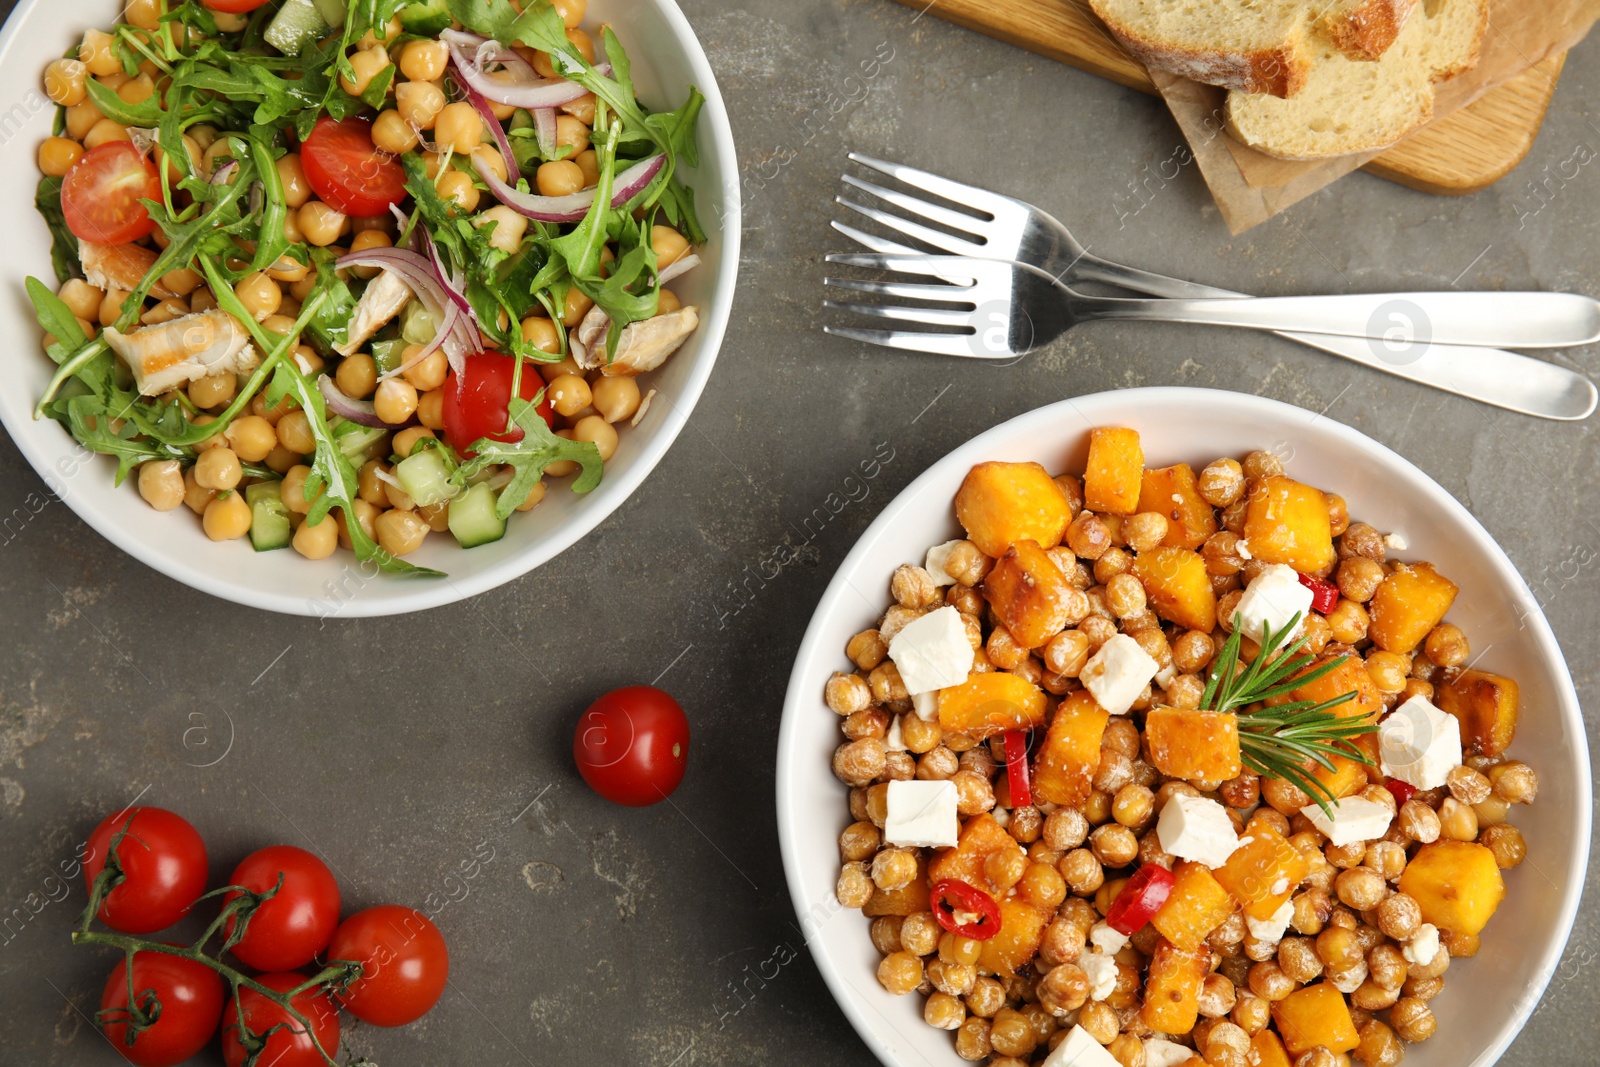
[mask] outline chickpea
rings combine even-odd
[[[1424,642],[1424,651],[1430,661],[1439,666],[1447,668],[1459,667],[1465,664],[1470,656],[1470,647],[1464,632],[1452,624],[1445,623],[1434,627],[1427,635]]]
[[[609,460],[615,452],[618,442],[617,432],[605,419],[597,415],[590,415],[579,420],[573,427],[573,440],[592,442],[599,451],[602,460]]]
[[[397,557],[407,555],[421,546],[429,531],[428,524],[413,511],[396,509],[383,512],[374,522],[377,541],[381,548]]]
[[[340,364],[334,375],[334,382],[341,392],[354,399],[363,399],[372,394],[377,386],[377,368],[373,357],[365,353],[356,353],[345,358]]]
[[[937,991],[930,995],[924,1005],[924,1019],[929,1025],[939,1029],[954,1030],[960,1028],[967,1018],[966,1007],[958,997],[945,992]]]
[[[1366,911],[1378,906],[1387,892],[1384,878],[1377,872],[1365,866],[1354,866],[1338,875],[1335,882],[1335,891],[1341,902],[1358,911]]]
[[[1389,1024],[1400,1038],[1408,1042],[1419,1042],[1427,1039],[1433,1035],[1436,1029],[1436,1018],[1426,1002],[1415,997],[1403,997],[1395,1003],[1390,1012]]]
[[[417,417],[422,426],[430,430],[441,430],[443,426],[442,406],[443,402],[443,393],[441,389],[435,388],[420,395],[417,412]]]
[[[46,137],[40,144],[37,156],[38,168],[42,174],[52,177],[63,177],[84,154],[83,146],[68,137]]]
[[[233,540],[243,536],[248,532],[251,522],[251,509],[241,493],[231,492],[216,497],[206,504],[203,515],[203,528],[206,536],[215,541]],[[211,455],[222,450],[214,450],[204,455]]]
[[[440,175],[437,181],[436,186],[441,198],[453,201],[464,212],[472,212],[476,207],[480,199],[480,193],[469,176],[458,170],[452,169]]]
[[[1317,954],[1312,940],[1305,937],[1286,937],[1279,943],[1276,960],[1283,974],[1296,983],[1303,984],[1309,983],[1321,975],[1324,969],[1323,962]]]
[[[184,503],[185,489],[183,472],[178,461],[174,459],[147,461],[139,466],[138,489],[143,499],[158,511],[170,511]]]
[[[1438,810],[1441,836],[1446,840],[1467,841],[1476,841],[1478,834],[1478,824],[1476,812],[1472,807],[1461,803],[1453,797],[1445,797]]]
[[[1400,807],[1396,822],[1398,829],[1408,837],[1418,842],[1426,844],[1438,840],[1442,830],[1441,821],[1438,813],[1424,802],[1413,798]]]
[[[1490,826],[1484,830],[1479,842],[1488,848],[1494,856],[1497,864],[1501,869],[1509,869],[1518,866],[1526,856],[1527,846],[1521,831],[1507,822]]]
[[[418,393],[416,387],[403,378],[388,378],[377,384],[373,399],[375,415],[389,425],[401,425],[408,421],[418,406]]]
[[[112,76],[121,72],[121,63],[116,54],[113,36],[97,29],[89,29],[84,33],[77,58],[85,65],[87,73],[100,77]]]
[[[923,964],[920,958],[906,951],[899,951],[886,956],[880,963],[878,970],[878,979],[887,991],[895,995],[905,995],[916,989],[923,979]]]
[[[840,745],[834,754],[833,765],[835,774],[848,785],[863,786],[873,781],[884,769],[886,754],[882,741],[871,737]]]
[[[1370,620],[1366,609],[1361,604],[1342,598],[1325,618],[1333,640],[1346,644],[1355,644],[1366,637]]]
[[[578,165],[570,160],[557,160],[541,164],[535,174],[535,184],[540,195],[552,197],[566,196],[579,191],[584,187],[584,175]]]
[[[1130,782],[1119,789],[1114,796],[1112,802],[1112,817],[1119,824],[1134,830],[1142,829],[1150,822],[1154,814],[1154,793],[1145,786]]]
[[[426,81],[409,81],[397,86],[395,92],[395,111],[401,121],[414,130],[427,130],[433,128],[439,115],[446,104],[446,97],[439,87]]]
[[[130,79],[117,88],[117,95],[125,103],[132,105],[142,103],[153,95],[155,88],[154,81],[150,75],[142,73]]]
[[[126,128],[110,119],[101,119],[93,125],[83,138],[83,145],[86,150],[91,150],[105,144],[120,141],[132,140]]]
[[[46,94],[53,103],[66,107],[71,107],[81,104],[87,97],[86,86],[88,71],[84,62],[78,59],[62,58],[49,63],[45,70],[43,83]]]
[[[1371,1020],[1358,1030],[1359,1044],[1353,1055],[1369,1067],[1397,1067],[1404,1055],[1404,1048],[1394,1031],[1386,1024],[1377,1020]]]
[[[1090,849],[1078,848],[1068,852],[1059,860],[1058,869],[1063,878],[1074,894],[1081,896],[1087,896],[1098,890],[1104,884],[1104,872],[1100,861]]]
[[[300,455],[309,454],[315,450],[315,439],[311,432],[308,418],[303,411],[294,410],[280,418],[275,427],[279,441],[283,446]]]
[[[1276,1002],[1285,999],[1296,987],[1296,983],[1286,975],[1276,960],[1268,960],[1254,964],[1249,972],[1248,983],[1253,994],[1268,1002]]]
[[[442,77],[448,64],[449,57],[448,46],[441,40],[412,40],[402,48],[399,60],[399,68],[404,77],[416,82],[432,82]]]
[[[341,87],[352,96],[358,96],[365,92],[372,81],[390,65],[390,60],[386,49],[375,47],[359,49],[355,54],[348,57],[351,75],[340,74],[339,81]]]
[[[990,1041],[990,1024],[988,1019],[976,1016],[969,1018],[959,1026],[956,1032],[955,1046],[958,1056],[969,1061],[978,1061],[988,1058],[992,1049]]]
[[[235,419],[224,433],[233,452],[244,462],[257,463],[263,462],[278,444],[275,428],[266,419],[253,415],[247,415]],[[232,374],[218,377],[232,378]]]
[[[911,913],[905,917],[901,927],[901,949],[916,956],[927,956],[935,952],[942,932],[931,912],[924,911]]]
[[[417,131],[398,110],[390,109],[381,112],[374,121],[371,130],[372,141],[379,150],[397,155],[409,151],[419,143],[419,136]]]
[[[1528,765],[1520,761],[1508,761],[1489,768],[1487,774],[1495,794],[1512,804],[1530,804],[1536,799],[1538,790],[1538,778],[1536,772]]]
[[[603,376],[591,385],[591,401],[598,414],[609,423],[617,423],[630,418],[637,412],[640,402],[640,391],[636,378],[620,376]]]
[[[296,223],[306,241],[314,246],[325,247],[334,243],[342,234],[347,220],[346,216],[319,200],[308,200],[296,211]]]
[[[242,477],[242,468],[237,454],[227,447],[209,448],[199,455],[194,466],[196,483],[203,488],[220,492],[235,489]]]
[[[836,886],[836,897],[842,906],[859,909],[864,906],[873,894],[873,886],[864,864],[860,862],[852,862],[843,865]],[[918,978],[920,982],[920,964]]]
[[[483,120],[470,103],[459,101],[447,104],[438,112],[434,123],[435,140],[441,152],[448,148],[461,155],[468,155],[483,142]]]

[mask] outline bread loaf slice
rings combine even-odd
[[[1312,67],[1303,90],[1291,100],[1232,91],[1225,104],[1228,129],[1239,140],[1267,154],[1287,159],[1310,160],[1381,149],[1394,144],[1427,122],[1433,115],[1434,84],[1471,68],[1476,62],[1488,26],[1488,0],[1428,0],[1408,23],[1392,47],[1377,61],[1353,61],[1329,43]]]
[[[1417,0],[1230,0],[1089,0],[1091,8],[1130,53],[1145,65],[1237,91],[1289,98],[1300,92],[1319,53],[1327,46],[1358,60],[1374,60],[1392,45]]]

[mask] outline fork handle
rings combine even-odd
[[[1367,339],[1279,331],[1279,336],[1383,372],[1505,409],[1542,418],[1568,421],[1586,419],[1596,408],[1600,393],[1588,378],[1560,366],[1498,348],[1418,344],[1399,356]],[[1160,297],[1175,298],[1248,298],[1246,294],[1154,273],[1085,254],[1075,262],[1076,276]]]

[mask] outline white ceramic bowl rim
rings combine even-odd
[[[246,552],[243,567],[258,566],[254,585],[230,576],[232,561],[213,552],[196,528],[163,530],[151,535],[128,529],[126,503],[115,495],[132,491],[127,485],[113,491],[109,461],[84,462],[85,453],[54,420],[30,418],[37,395],[21,395],[18,387],[33,392],[29,374],[15,376],[10,394],[0,397],[0,417],[13,441],[52,491],[107,540],[155,570],[206,593],[249,606],[291,614],[352,617],[398,614],[441,606],[484,592],[522,575],[564,551],[621,506],[661,460],[686,423],[709,378],[728,323],[740,257],[740,191],[730,122],[715,76],[689,22],[673,0],[639,0],[663,19],[670,36],[635,37],[629,40],[638,78],[668,51],[681,50],[693,83],[706,96],[700,119],[702,209],[711,203],[720,219],[702,218],[718,246],[712,279],[699,278],[705,267],[684,279],[711,296],[702,303],[701,325],[675,359],[693,363],[670,397],[659,395],[646,423],[622,436],[639,448],[625,463],[607,463],[606,478],[558,524],[499,557],[493,545],[473,550],[480,557],[453,549],[439,563],[450,575],[445,580],[373,575],[371,568],[341,550],[307,586],[289,590],[259,567],[276,565]],[[32,34],[42,0],[21,0],[0,31],[0,70],[27,67],[27,85],[37,85],[44,60],[16,43],[24,33]],[[13,289],[0,311],[29,326],[13,339],[13,357],[49,363],[33,346],[37,328],[17,275],[7,283]],[[40,110],[55,110],[36,90],[4,116],[2,140],[26,135],[41,121]],[[71,39],[74,11],[48,16],[62,43]],[[105,482],[81,488],[67,485],[82,470],[88,478]],[[13,205],[15,211],[32,212],[32,196]],[[30,259],[29,267],[48,276],[48,258],[41,264]],[[187,526],[181,516],[162,516],[162,521]],[[20,129],[12,129],[20,112],[29,116]],[[518,537],[516,520],[504,541]],[[81,7],[98,12],[104,6],[95,2]],[[672,370],[671,363],[641,384]]]
[[[801,714],[814,714],[825,675],[814,674],[819,655],[842,664],[843,649],[820,647],[831,636],[823,623],[846,605],[859,605],[862,594],[849,578],[887,533],[905,521],[929,486],[941,481],[953,467],[963,471],[984,460],[996,458],[1000,446],[1037,433],[1044,436],[1064,419],[1088,429],[1097,408],[1187,405],[1196,412],[1211,404],[1227,409],[1245,405],[1265,415],[1307,423],[1310,412],[1275,400],[1231,392],[1179,387],[1154,387],[1104,392],[1060,401],[1015,417],[970,440],[938,461],[897,495],[862,534],[822,596],[797,655],[786,696],[778,743],[776,801],[781,857],[794,906],[809,946],[822,939],[805,926],[818,908],[829,906],[803,882],[807,863],[829,862],[829,858],[801,855],[800,820],[836,817],[801,809],[797,784],[818,772],[816,767],[800,765],[817,754],[802,741]],[[1499,580],[1515,599],[1546,662],[1554,665],[1553,687],[1560,696],[1555,711],[1569,737],[1586,737],[1575,690],[1554,634],[1519,572],[1476,518],[1443,488],[1399,454],[1350,427],[1322,416],[1321,432],[1330,432],[1349,448],[1352,456],[1374,460],[1406,476],[1427,502],[1458,522],[1487,552]],[[1498,1059],[1529,1018],[1559,964],[1576,915],[1586,875],[1591,833],[1590,760],[1586,745],[1572,746],[1581,796],[1572,813],[1572,842],[1555,929],[1560,931],[1541,948],[1530,986],[1518,992],[1514,1011],[1470,1062],[1455,1061],[1462,1067],[1488,1067]],[[894,1026],[865,995],[879,989],[871,973],[847,973],[825,946],[811,953],[832,994],[861,1038],[886,1066],[901,1067],[913,1060],[932,1063],[902,1041],[890,1042]],[[830,768],[820,769],[836,787]],[[951,1050],[949,1064],[959,1062]],[[867,939],[864,923],[858,936]]]

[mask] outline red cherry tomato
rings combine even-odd
[[[338,999],[342,1007],[361,1020],[377,1026],[400,1026],[418,1019],[432,1008],[445,988],[449,967],[448,948],[438,928],[421,912],[399,905],[381,905],[353,914],[339,926],[325,956],[330,961],[352,961],[362,964],[362,973]]]
[[[102,923],[128,934],[145,934],[165,929],[181,919],[206,888],[208,866],[205,845],[195,828],[180,816],[160,808],[134,807],[115,813],[100,824],[89,837],[84,869],[87,886],[92,888],[95,879],[105,867],[115,833],[127,829],[115,852],[125,879],[107,894],[98,913]]]
[[[1113,902],[1106,916],[1106,923],[1119,932],[1130,936],[1145,926],[1167,900],[1175,883],[1174,875],[1157,864],[1146,863],[1130,878]]]
[[[458,388],[456,372],[450,372],[443,387],[442,418],[444,430],[452,445],[467,459],[473,455],[466,447],[483,437],[508,442],[520,441],[525,433],[519,426],[507,432],[508,409],[515,361],[513,357],[493,352],[486,352],[466,358],[464,385]],[[524,400],[532,400],[545,385],[535,365],[525,362],[517,394]],[[536,411],[553,427],[554,414],[547,395],[539,404]]]
[[[582,777],[601,797],[626,806],[644,806],[659,802],[675,790],[684,776],[689,748],[689,724],[679,704],[663,690],[648,686],[631,686],[614,690],[597,699],[579,719],[573,738],[574,757]]]
[[[340,894],[336,880],[325,864],[310,852],[293,846],[281,845],[261,849],[247,857],[235,870],[228,883],[262,893],[272,888],[282,874],[283,886],[249,917],[243,938],[230,950],[241,962],[258,971],[288,971],[306,965],[329,944],[339,920]],[[224,935],[231,936],[237,922],[230,917]],[[225,896],[224,903],[241,895],[233,891]]]
[[[99,1024],[104,1034],[126,1060],[141,1067],[170,1067],[188,1060],[202,1050],[216,1033],[222,1014],[225,993],[222,979],[214,970],[191,960],[154,951],[139,951],[133,956],[133,985],[135,1001],[143,1010],[151,1013],[158,1001],[160,1008],[156,1023],[134,1035],[131,1046],[128,1042],[129,1025],[126,1015],[114,1015]],[[111,973],[102,992],[101,1009],[116,1012],[129,1007],[126,956]]]
[[[405,171],[394,155],[376,149],[371,137],[371,124],[366,119],[353,117],[339,121],[323,116],[301,144],[300,157],[307,182],[320,199],[345,215],[356,217],[388,216],[390,205],[399,204],[405,197]]]
[[[236,1001],[230,999],[224,1014],[222,1050],[226,1067],[241,1067],[248,1055],[239,1038],[239,1013],[242,1009],[245,1025],[251,1033],[259,1036],[274,1026],[284,1026],[271,1035],[255,1062],[263,1067],[324,1067],[327,1061],[317,1050],[317,1043],[331,1057],[338,1055],[341,1029],[337,1011],[326,992],[314,989],[295,995],[289,1003],[311,1022],[311,1034],[284,1009],[257,991],[241,986]],[[272,973],[259,976],[255,980],[276,992],[285,993],[303,983],[306,977],[296,973]]]
[[[159,175],[155,166],[128,141],[114,141],[96,147],[81,157],[66,174],[61,189],[62,210],[65,223],[74,235],[83,240],[100,244],[123,244],[146,236],[154,229],[154,221],[140,199],[159,201],[162,195]]]

